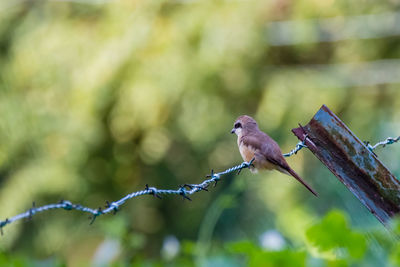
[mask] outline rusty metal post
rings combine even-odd
[[[302,141],[307,135],[306,144],[312,152],[367,208],[378,220],[384,224],[393,216],[400,213],[400,182],[383,164],[373,152],[372,153],[329,108],[324,105],[320,109],[306,126],[292,129],[292,132]]]

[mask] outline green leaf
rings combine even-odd
[[[335,210],[327,214],[320,223],[318,223],[308,229],[306,233],[307,238],[311,244],[318,248],[322,252],[333,251],[338,258],[343,258],[360,259],[364,256],[367,246],[365,238],[361,233],[350,229],[347,218],[345,216],[342,212]]]

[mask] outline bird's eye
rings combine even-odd
[[[234,127],[235,128],[240,128],[241,126],[241,122],[240,124],[239,122],[235,124]]]

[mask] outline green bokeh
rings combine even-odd
[[[243,113],[254,116],[262,129],[275,138],[285,152],[290,151],[298,141],[289,131],[300,123],[305,124],[324,103],[337,114],[361,140],[378,141],[400,133],[400,90],[398,82],[379,70],[378,60],[396,60],[400,55],[399,37],[352,39],[335,42],[318,42],[289,46],[271,46],[267,29],[268,23],[279,20],[299,20],[391,12],[398,9],[397,1],[257,1],[147,1],[0,1],[0,220],[28,210],[34,200],[37,206],[65,199],[95,208],[149,185],[175,189],[180,184],[200,182],[211,169],[220,170],[241,163],[234,136],[228,134],[235,118]],[[90,226],[86,215],[76,211],[55,210],[36,215],[31,221],[20,221],[7,226],[0,238],[0,266],[86,266],[101,261],[118,266],[186,266],[190,265],[229,266],[257,265],[270,266],[344,266],[397,266],[400,261],[396,235],[383,227],[341,183],[305,148],[287,161],[321,196],[317,199],[294,180],[282,174],[262,172],[254,176],[245,169],[240,176],[228,175],[214,189],[194,195],[191,202],[173,197],[158,199],[146,196],[127,202],[116,215],[103,216]],[[399,148],[393,145],[375,152],[395,175],[400,175]],[[261,234],[271,229],[280,233],[286,245],[276,251],[261,246],[259,240]],[[181,249],[171,259],[163,244],[168,236],[175,236]],[[319,33],[306,25],[299,24],[297,35],[316,41]],[[376,72],[365,72],[367,66]]]

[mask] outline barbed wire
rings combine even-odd
[[[391,137],[389,137],[384,140],[379,142],[374,145],[371,145],[369,141],[364,141],[364,143],[371,152],[374,152],[375,149],[380,146],[384,147],[387,145],[393,144],[400,141],[400,136],[399,136],[395,138]],[[301,140],[298,144],[296,144],[295,148],[288,153],[282,155],[285,157],[289,157],[295,154],[297,154],[297,152],[303,148],[307,148],[307,145],[305,144],[307,137],[307,135],[302,142]]]
[[[307,137],[307,136],[303,139],[304,140],[297,143],[299,144],[296,144],[295,148],[289,152],[282,155],[285,157],[289,157],[295,154],[297,154],[297,152],[303,148],[307,148],[307,145],[305,144]]]
[[[220,180],[222,176],[237,171],[240,175],[241,169],[250,168],[254,160],[254,157],[251,161],[242,163],[233,167],[227,169],[221,172],[215,173],[211,169],[211,174],[206,176],[206,180],[199,184],[186,184],[179,186],[179,188],[175,190],[167,189],[158,189],[155,187],[150,187],[146,184],[145,189],[131,193],[117,201],[111,202],[106,201],[105,209],[100,208],[94,209],[78,204],[72,204],[70,201],[62,200],[58,203],[49,204],[37,208],[34,201],[32,207],[27,211],[10,218],[0,221],[0,232],[3,236],[3,228],[7,225],[22,219],[31,219],[35,214],[53,209],[76,210],[88,213],[91,215],[91,220],[90,224],[92,224],[98,216],[110,213],[114,214],[119,211],[119,209],[127,200],[144,195],[153,195],[153,196],[161,199],[163,195],[180,195],[183,199],[192,200],[188,196],[201,191],[207,191],[210,184],[214,183],[214,188]],[[366,142],[368,149],[372,151],[379,146],[384,146],[400,141],[400,136],[396,138],[388,137],[386,140],[379,142],[373,146]],[[285,157],[289,157],[295,154],[303,148],[307,147],[305,143],[307,138],[307,135],[302,142],[301,140],[292,151],[282,155]]]
[[[385,147],[387,145],[389,145],[397,142],[400,141],[400,136],[399,136],[396,138],[388,137],[388,138],[384,140],[379,142],[372,146],[368,141],[364,141],[365,144],[370,151],[373,152],[373,150],[380,146]]]
[[[240,170],[251,167],[254,160],[253,158],[250,162],[245,162],[221,172],[216,173],[212,170],[210,175],[207,175],[206,180],[199,184],[187,184],[181,185],[177,190],[162,189],[158,189],[155,187],[149,187],[147,184],[144,190],[131,193],[119,200],[111,203],[107,201],[105,209],[100,208],[94,209],[78,204],[72,204],[70,201],[62,200],[58,203],[50,204],[36,208],[34,201],[31,209],[27,211],[10,218],[0,221],[0,231],[3,235],[3,228],[7,225],[22,219],[29,219],[36,214],[42,212],[54,209],[76,210],[88,213],[91,215],[91,220],[90,224],[92,224],[98,216],[112,212],[115,214],[124,203],[128,200],[139,196],[148,195],[152,195],[158,198],[162,198],[161,195],[180,195],[184,199],[191,200],[188,196],[200,191],[207,191],[210,184],[214,183],[214,188],[223,175],[237,171],[239,175]]]

